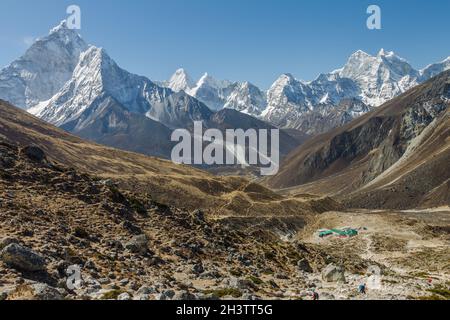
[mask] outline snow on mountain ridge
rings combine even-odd
[[[195,87],[195,83],[186,71],[182,68],[180,68],[174,73],[168,82],[167,87],[171,88],[173,91],[178,92],[182,90],[186,92],[190,91],[191,89]]]
[[[361,90],[360,99],[367,104],[373,106],[378,106],[418,84],[419,72],[414,69],[405,59],[399,57],[392,51],[388,52],[383,49],[376,56],[372,56],[362,51],[358,51],[350,57],[346,64],[340,73],[340,77],[350,79],[356,82]]]
[[[226,102],[223,108],[236,110],[246,114],[259,116],[264,109],[266,108],[267,102],[266,94],[254,85],[248,82],[241,83],[237,83],[234,88],[230,94],[227,98]]]
[[[450,68],[450,57],[440,63],[431,65],[420,71],[414,69],[407,60],[397,55],[392,51],[381,49],[375,56],[361,50],[354,52],[343,67],[328,73],[320,74],[315,80],[309,81],[298,80],[291,74],[287,73],[280,76],[265,93],[259,89],[249,91],[239,82],[233,83],[227,82],[223,85],[217,80],[206,74],[200,79],[194,87],[186,90],[186,92],[208,105],[211,109],[232,108],[263,119],[276,125],[289,126],[305,113],[315,109],[318,105],[338,106],[343,99],[358,99],[365,104],[372,107],[376,107],[435,75]],[[360,114],[358,112],[348,114]]]
[[[381,49],[375,57],[361,50],[354,52],[343,67],[330,73],[321,74],[313,81],[302,81],[289,74],[282,74],[266,93],[248,82],[234,82],[218,80],[206,73],[195,83],[184,69],[178,69],[168,82],[157,84],[144,77],[131,74],[117,66],[103,49],[87,45],[77,32],[68,28],[66,22],[62,21],[59,25],[49,31],[49,35],[36,41],[22,57],[0,71],[0,98],[4,99],[52,122],[58,124],[73,120],[86,111],[99,97],[109,96],[132,112],[146,115],[171,127],[181,124],[181,119],[187,119],[208,113],[202,103],[213,110],[232,109],[260,118],[277,126],[286,127],[293,127],[305,113],[317,110],[322,114],[339,105],[344,99],[350,99],[351,103],[346,109],[349,115],[358,115],[357,100],[371,107],[380,105],[416,85],[450,68],[450,57],[438,63],[430,65],[418,72],[406,60],[398,56],[394,52]]]
[[[77,122],[71,125],[72,130],[79,131],[95,120],[90,116],[96,114],[96,109],[109,99],[118,103],[127,110],[135,114],[139,114],[160,122],[170,128],[184,127],[192,120],[211,116],[208,108],[196,101],[183,92],[176,93],[170,89],[160,87],[145,77],[132,74],[120,68],[110,57],[104,49],[92,46],[83,53],[70,81],[65,84],[61,91],[43,105],[28,110],[42,119],[59,126],[66,125],[70,123]]]
[[[65,20],[56,27],[52,29],[47,37],[38,40],[26,51],[24,55],[0,71],[0,98],[22,108],[27,109],[49,99],[60,90],[65,83],[70,79],[77,64],[80,56],[88,47],[86,43],[76,31],[68,29]]]

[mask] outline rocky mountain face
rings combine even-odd
[[[211,128],[215,128],[221,130],[225,135],[226,129],[232,129],[239,128],[245,131],[250,129],[257,130],[272,130],[277,128],[263,121],[232,109],[225,108],[213,114],[209,120],[204,123]],[[284,157],[307,139],[303,136],[299,137],[293,132],[287,130],[281,129],[279,133],[279,148],[280,156]],[[268,142],[270,147],[271,142],[269,137]]]
[[[433,131],[434,122],[440,120],[446,113],[450,99],[450,71],[446,71],[440,75],[394,99],[384,105],[344,126],[313,138],[302,146],[287,159],[282,171],[276,176],[270,179],[270,185],[274,187],[290,187],[317,181],[317,187],[338,195],[350,194],[359,190],[376,179],[391,168],[416,147],[421,135],[429,130]],[[441,183],[441,179],[435,179],[422,192],[428,192]],[[391,179],[395,181],[399,176]],[[445,175],[440,178],[447,179]],[[409,205],[407,200],[404,205]]]
[[[229,94],[223,107],[225,109],[233,109],[246,114],[255,116],[259,116],[266,107],[267,104],[266,99],[266,94],[254,85],[248,82],[244,82],[242,83],[236,83],[234,84],[230,94]]]
[[[54,97],[29,109],[29,112],[55,125],[61,126],[74,121],[80,122],[75,126],[72,125],[74,133],[82,129],[86,122],[85,118],[90,114],[101,101],[108,97],[113,99],[129,111],[133,113],[142,115],[159,122],[171,128],[185,127],[189,122],[209,116],[210,112],[208,108],[183,92],[176,93],[166,88],[161,88],[146,78],[132,74],[120,68],[109,56],[105,50],[91,46],[90,48],[81,54],[79,62],[75,69],[71,78]],[[83,114],[83,119],[79,118]]]
[[[183,68],[177,71],[168,82],[158,84],[144,77],[129,73],[118,66],[105,50],[86,44],[80,36],[63,22],[46,36],[32,45],[25,55],[0,72],[0,98],[16,103],[29,112],[51,123],[97,142],[122,148],[126,145],[127,149],[148,154],[168,157],[171,144],[167,139],[169,130],[180,128],[191,129],[194,121],[211,122],[216,112],[226,108],[241,112],[233,116],[235,123],[228,123],[235,128],[248,121],[246,116],[251,116],[277,127],[302,131],[307,135],[319,134],[355,119],[385,101],[424,81],[428,78],[450,67],[448,59],[419,71],[414,70],[405,60],[390,52],[381,51],[375,58],[361,51],[354,53],[342,69],[321,76],[310,82],[299,81],[289,74],[282,75],[266,93],[249,82],[234,82],[217,80],[206,73],[195,83]],[[289,143],[294,139],[286,139],[290,147],[282,150],[282,154],[297,146]],[[144,143],[150,133],[159,141]],[[132,138],[136,143],[124,144],[125,138]]]
[[[8,68],[2,71],[2,77],[0,83],[0,97],[10,98],[11,94],[23,95],[9,88],[19,81],[25,85],[21,90],[27,92],[31,98],[23,97],[26,101],[23,105],[28,112],[50,123],[61,127],[80,136],[106,145],[169,159],[174,144],[170,141],[171,131],[178,128],[193,129],[193,121],[203,121],[207,127],[214,125],[214,113],[203,102],[221,101],[219,110],[227,103],[227,109],[246,111],[259,109],[264,100],[263,95],[256,87],[248,83],[234,84],[224,81],[218,81],[206,74],[195,84],[183,69],[178,70],[171,79],[166,87],[160,86],[144,77],[132,74],[119,67],[104,49],[86,45],[79,35],[63,23],[51,31],[49,36],[37,41],[27,52],[25,56],[12,64],[16,71],[26,67],[31,70],[37,70],[28,83],[21,80],[10,80],[5,76],[13,72]],[[248,129],[239,126],[249,122],[249,117],[243,113],[237,113],[233,117],[235,123],[227,123],[227,128],[235,128]],[[281,149],[282,154],[286,154],[298,145],[298,141],[284,133],[285,140]],[[59,54],[62,55],[53,61],[44,61],[46,56],[52,59]],[[270,125],[265,124],[265,128],[274,128]],[[41,52],[41,56],[37,56],[34,52]],[[53,67],[54,62],[60,67]],[[53,72],[58,74],[53,78]]]
[[[76,120],[67,122],[60,127],[66,130],[75,133],[80,137],[108,146],[115,147],[124,150],[137,152],[148,155],[168,159],[174,144],[170,139],[172,131],[167,127],[162,124],[147,117],[143,117],[126,109],[121,104],[111,97],[101,97],[94,101],[91,109],[81,114]]]
[[[448,59],[440,63],[429,66],[422,70],[415,70],[407,61],[391,52],[381,50],[377,56],[372,56],[362,51],[358,51],[351,56],[343,68],[327,74],[323,74],[313,81],[307,82],[296,80],[292,75],[282,75],[268,91],[268,107],[263,112],[263,119],[280,126],[304,130],[305,123],[307,124],[306,133],[313,134],[323,133],[339,124],[344,124],[352,120],[375,107],[377,107],[441,72],[449,69]],[[335,122],[336,115],[343,112],[341,102],[345,104],[348,112],[341,117],[341,122]],[[329,106],[324,109],[323,105]],[[350,101],[353,106],[349,105]]]
[[[313,110],[305,112],[295,120],[293,126],[301,132],[303,132],[312,136],[321,133],[327,132],[335,128],[342,126],[363,115],[369,112],[373,109],[365,104],[361,101],[355,98],[341,100],[337,105],[329,104],[318,104]]]
[[[261,91],[258,87],[248,82],[232,82],[225,80],[218,80],[214,78],[209,74],[205,74],[195,83],[189,75],[184,69],[179,69],[173,75],[169,81],[162,82],[161,85],[172,89],[177,92],[182,90],[204,103],[212,110],[232,109],[254,116],[259,116],[266,107],[267,104],[265,92]]]
[[[358,51],[351,56],[346,64],[339,73],[340,77],[351,79],[357,84],[361,91],[360,96],[361,100],[367,104],[373,106],[379,106],[411,88],[417,85],[420,81],[420,72],[413,69],[411,65],[405,60],[399,57],[392,52],[386,52],[382,49],[377,56],[372,56],[362,51]]]
[[[342,199],[347,205],[353,207],[376,208],[410,208],[414,207],[425,208],[445,206],[450,203],[450,177],[448,173],[448,165],[450,161],[450,108],[447,107],[446,111],[440,116],[434,119],[409,145],[398,161],[357,192]]]
[[[65,83],[71,79],[73,72],[79,61],[80,55],[89,47],[77,32],[68,29],[64,21],[58,26],[51,30],[48,36],[38,40],[28,49],[24,55],[0,71],[0,98],[22,108],[27,109],[34,106],[39,103],[50,99],[62,88]]]
[[[323,133],[341,124],[345,124],[371,109],[379,106],[413,87],[450,68],[449,59],[429,66],[421,70],[416,70],[404,59],[391,52],[387,52],[382,49],[376,56],[372,56],[360,50],[351,55],[344,67],[333,72],[319,75],[315,80],[309,82],[296,79],[290,74],[282,74],[265,93],[248,82],[238,83],[222,82],[214,79],[210,76],[203,76],[195,86],[192,81],[186,81],[189,77],[184,70],[176,72],[170,81],[165,83],[166,87],[181,88],[189,94],[197,98],[213,109],[231,108],[259,118],[278,127],[302,130],[306,127],[306,133],[313,135]],[[342,108],[341,101],[346,107],[346,112]],[[340,116],[340,121],[335,121]]]

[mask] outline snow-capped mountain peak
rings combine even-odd
[[[230,89],[231,89],[232,83],[228,81],[224,80],[217,80],[211,76],[206,72],[199,80],[196,84],[195,87],[187,91],[187,93],[194,97],[198,99],[205,104],[210,108],[214,110],[222,109],[224,105]]]
[[[25,53],[24,55],[0,71],[0,98],[10,102],[15,105],[27,109],[41,102],[49,99],[60,90],[65,83],[70,79],[74,70],[78,63],[81,53],[85,51],[88,47],[86,43],[76,31],[68,29],[64,20],[56,27],[51,30],[48,36],[37,40]]]
[[[66,20],[62,20],[58,25],[51,29],[50,28],[49,34],[58,33],[62,31],[65,31],[70,30],[67,25],[67,21]]]
[[[133,74],[119,67],[103,48],[90,46],[82,53],[69,81],[50,99],[42,102],[27,111],[55,125],[62,126],[67,130],[77,132],[86,128],[95,121],[100,109],[113,104],[119,106],[121,110],[157,121],[168,127],[182,127],[194,119],[208,119],[211,111],[198,101],[183,92],[176,93],[170,89],[160,87],[145,77]]]
[[[379,57],[388,57],[393,56],[396,54],[392,51],[387,51],[383,48],[381,48],[377,55]]]
[[[288,73],[284,73],[273,83],[272,88],[277,87],[288,85],[288,84],[296,81],[295,77],[292,74]]]
[[[234,85],[234,88],[229,95],[223,108],[233,109],[251,115],[259,116],[264,109],[265,109],[267,105],[266,96],[259,88],[249,82],[242,82]]]
[[[421,70],[420,69],[421,81],[425,81],[449,69],[450,69],[450,57],[447,57],[447,58],[440,62],[433,64],[428,65],[428,66]]]
[[[177,92],[184,90],[183,91],[187,92],[194,88],[195,87],[195,83],[186,71],[182,68],[180,68],[173,74],[168,83],[168,87],[174,91]]]
[[[376,56],[372,56],[362,51],[358,51],[351,55],[347,63],[339,74],[343,78],[347,78],[356,82],[359,86],[361,90],[361,98],[367,105],[378,106],[405,91],[418,84],[418,79],[419,73],[404,59],[396,55],[394,52],[381,49]]]
[[[199,80],[196,85],[196,89],[203,87],[208,87],[216,89],[224,89],[233,83],[229,82],[231,81],[223,80],[217,80],[207,73],[204,73],[202,77]]]

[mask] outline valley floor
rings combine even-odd
[[[315,223],[309,224],[299,236],[303,242],[317,245],[324,251],[343,256],[355,256],[372,262],[374,266],[371,270],[377,271],[376,265],[381,267],[381,286],[371,289],[371,280],[367,275],[347,274],[347,284],[327,285],[322,286],[318,276],[312,276],[326,296],[330,294],[339,299],[355,298],[359,299],[381,299],[440,298],[436,293],[440,293],[449,298],[450,274],[450,207],[444,207],[431,209],[398,211],[381,211],[357,210],[346,212],[328,212],[320,216]],[[358,230],[360,234],[351,238],[343,238],[333,235],[322,238],[318,236],[317,230],[324,229],[336,229],[350,227]],[[369,287],[366,295],[357,295],[355,289],[362,283],[366,283]]]

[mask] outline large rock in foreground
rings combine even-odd
[[[328,282],[341,282],[345,283],[346,281],[345,276],[345,272],[343,267],[332,264],[329,264],[322,272],[322,280]]]
[[[134,253],[143,255],[147,253],[148,249],[148,238],[145,234],[141,234],[132,238],[129,242],[125,244],[125,248],[129,250]]]
[[[32,272],[43,271],[46,269],[45,262],[44,258],[38,254],[27,248],[16,243],[13,243],[8,245],[1,251],[0,256],[1,260],[6,264],[20,271],[25,271]]]
[[[63,300],[63,297],[59,291],[55,288],[51,287],[46,284],[42,283],[38,283],[31,286],[33,290],[33,295],[32,299],[35,300],[47,300],[51,301],[58,300]]]

